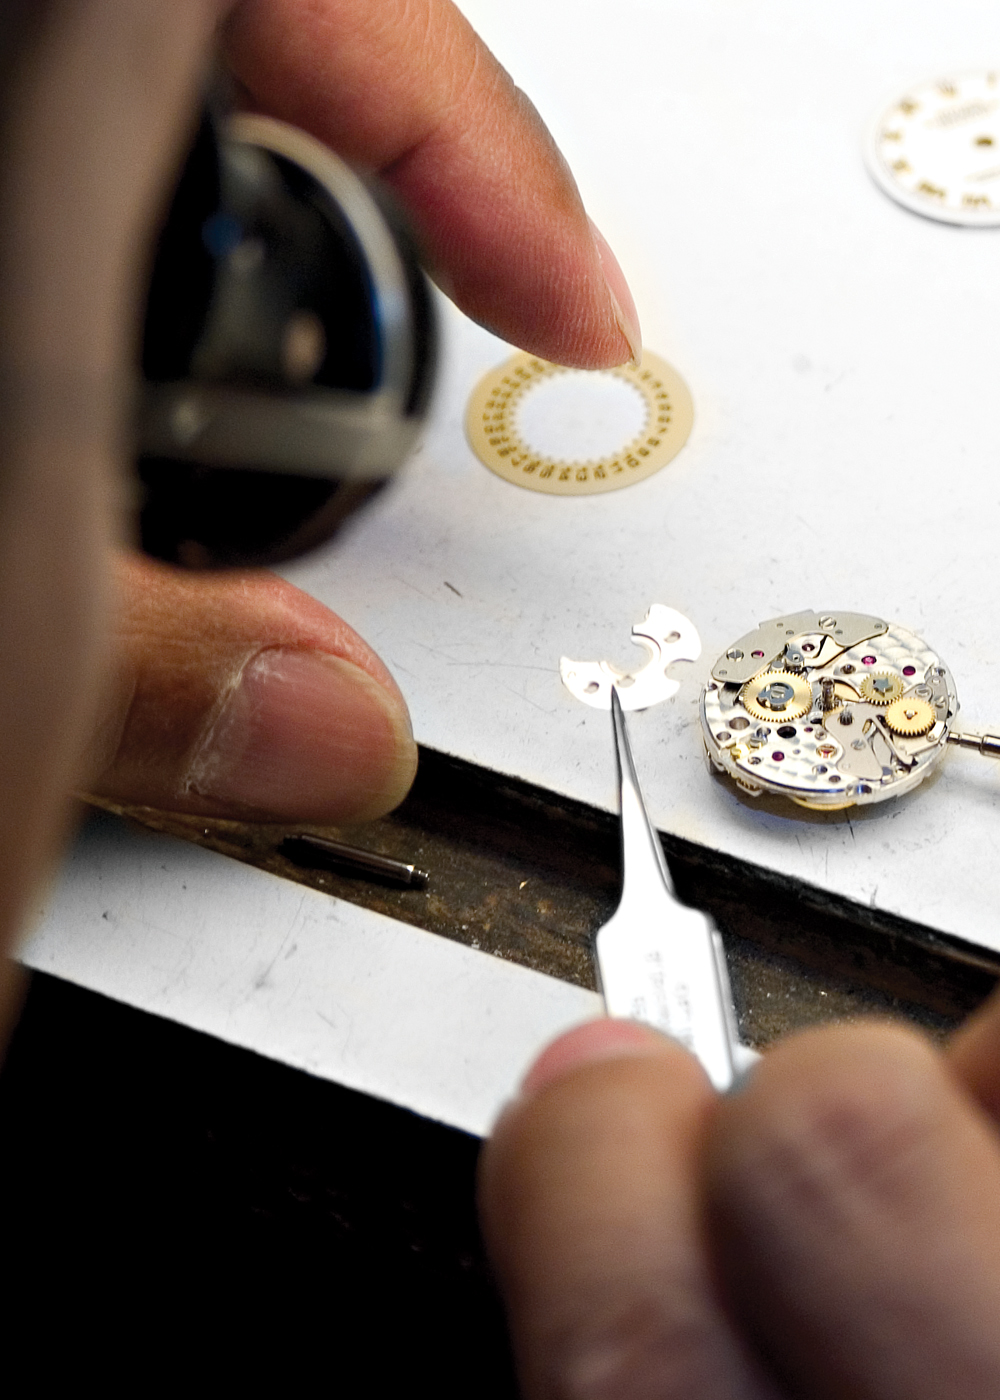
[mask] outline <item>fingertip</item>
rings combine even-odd
[[[635,1105],[664,1093],[674,1105],[713,1102],[717,1097],[700,1063],[681,1044],[640,1022],[603,1016],[570,1029],[546,1047],[527,1070],[516,1094],[503,1108],[492,1128],[491,1141],[508,1143],[525,1135],[532,1137],[541,1123],[546,1133],[556,1121],[571,1122],[594,1113],[597,1102],[608,1102],[612,1118],[620,1112],[627,1118]]]
[[[608,1060],[661,1054],[673,1044],[650,1027],[632,1021],[602,1017],[573,1028],[546,1047],[528,1070],[520,1087],[521,1099],[527,1099],[582,1066]]]
[[[956,1078],[974,1097],[995,1122],[1000,1122],[1000,993],[994,993],[985,1004],[958,1032],[948,1048],[946,1057],[950,1070]]]
[[[232,67],[258,108],[306,129],[360,167],[379,172],[407,210],[436,282],[475,321],[537,356],[577,369],[604,369],[641,359],[641,337],[634,302],[618,263],[603,237],[591,227],[570,169],[535,108],[452,4],[408,3],[303,5],[297,0],[252,0],[239,6],[225,26],[225,44]]]
[[[741,1346],[719,1308],[702,1252],[697,1176],[704,1126],[719,1099],[697,1061],[676,1043],[635,1022],[603,1019],[575,1028],[548,1047],[527,1075],[524,1094],[504,1113],[479,1161],[479,1203],[483,1234],[505,1303],[526,1395],[706,1395],[744,1398],[759,1394]]]
[[[824,1027],[792,1035],[768,1052],[741,1094],[724,1099],[707,1130],[705,1159],[708,1212],[720,1260],[736,1294],[742,1296],[747,1279],[764,1279],[783,1257],[796,1267],[816,1248],[828,1259],[847,1246],[851,1235],[863,1234],[868,1222],[873,1229],[895,1195],[905,1196],[906,1171],[936,1137],[941,1113],[950,1111],[941,1059],[922,1036],[899,1025],[874,1023],[861,1026]]]
[[[710,1144],[710,1154],[718,1180],[730,1172],[739,1177],[770,1170],[765,1164],[774,1153],[790,1161],[787,1151],[810,1150],[821,1142],[857,1141],[908,1116],[922,1117],[927,1109],[929,1085],[942,1080],[942,1060],[926,1038],[910,1028],[887,1022],[861,1025],[826,1027],[804,1031],[780,1042],[759,1062],[739,1094],[727,1096],[720,1106]]]
[[[898,1025],[876,1025],[817,1030],[789,1038],[760,1065],[744,1095],[723,1102],[707,1127],[705,1155],[705,1219],[715,1268],[729,1305],[794,1392],[811,1388],[817,1354],[823,1357],[828,1394],[882,1394],[876,1377],[892,1375],[894,1394],[922,1397],[979,1393],[969,1378],[999,1374],[993,1328],[982,1324],[996,1310],[1000,1225],[997,1197],[1000,1172],[995,1136],[946,1073],[943,1059],[923,1037]]]
[[[637,310],[628,284],[620,265],[609,244],[592,220],[588,220],[601,268],[607,287],[614,318],[629,351],[627,358],[615,363],[630,363],[637,368],[641,366],[642,356],[642,336]]]
[[[883,1085],[893,1076],[907,1077],[914,1069],[924,1070],[929,1063],[939,1063],[940,1057],[928,1039],[916,1029],[894,1022],[873,1020],[861,1024],[830,1026],[809,1029],[787,1037],[770,1048],[748,1081],[748,1086],[779,1099],[790,1094],[811,1092],[817,1078],[834,1082],[866,1083],[870,1079],[872,1062],[879,1063],[878,1084]]]

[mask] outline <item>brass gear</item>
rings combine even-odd
[[[756,720],[771,723],[786,723],[799,719],[808,712],[812,705],[812,690],[810,684],[801,676],[787,670],[767,669],[746,683],[740,693],[740,700],[747,712]]]
[[[902,696],[905,688],[903,680],[899,676],[887,671],[880,671],[864,676],[859,688],[864,699],[877,706],[889,706]]]
[[[888,728],[898,735],[906,737],[917,737],[928,733],[935,723],[936,717],[934,707],[927,701],[913,695],[893,701],[885,711],[885,721]]]

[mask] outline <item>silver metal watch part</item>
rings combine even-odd
[[[982,733],[973,731],[961,732],[952,729],[948,735],[948,742],[967,749],[971,749],[986,757],[1000,758],[1000,735],[989,733]]]
[[[901,626],[851,614],[805,612],[773,620],[743,637],[718,660],[702,693],[701,718],[707,754],[714,769],[731,777],[745,794],[783,796],[806,807],[829,810],[885,800],[913,789],[930,773],[943,756],[960,706],[954,681],[944,661],[922,639]],[[808,687],[812,702],[803,712],[801,701]],[[743,679],[748,661],[756,667],[755,674]]]
[[[612,691],[615,687],[623,710],[634,711],[648,708],[672,697],[681,684],[665,673],[675,661],[696,661],[702,652],[700,638],[693,624],[677,610],[653,603],[642,622],[633,625],[631,635],[633,642],[645,648],[649,658],[644,666],[631,670],[621,670],[608,661],[579,662],[563,656],[560,661],[560,672],[563,683],[575,698],[597,709],[610,710]]]
[[[806,611],[776,618],[763,623],[733,643],[715,662],[712,669],[712,679],[725,684],[743,684],[765,668],[767,658],[783,655],[790,642],[798,641],[792,652],[800,651],[803,663],[808,656],[815,662],[822,654],[831,655],[836,650],[883,634],[888,626],[884,621],[867,615]],[[784,663],[779,669],[796,669],[796,659],[793,655],[790,664]],[[808,653],[803,649],[806,643],[812,644]]]

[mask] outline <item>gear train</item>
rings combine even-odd
[[[914,633],[869,615],[802,612],[767,621],[732,645],[716,661],[702,695],[701,716],[707,752],[713,766],[728,775],[749,795],[778,794],[807,807],[828,810],[895,797],[919,784],[941,759],[949,740],[993,753],[994,736],[960,735],[952,731],[959,707],[954,681],[945,662]]]

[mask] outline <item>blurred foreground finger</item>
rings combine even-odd
[[[267,572],[192,576],[140,558],[124,557],[118,566],[119,608],[115,673],[106,688],[105,705],[92,756],[90,790],[117,801],[205,814],[338,823],[366,821],[391,809],[406,795],[416,768],[416,753],[405,703],[383,663],[350,627],[311,597]]]
[[[766,1056],[743,1093],[724,1102],[709,1127],[707,1159],[708,1206],[715,1256],[731,1305],[791,1395],[827,1400],[983,1400],[1000,1394],[1000,1147],[982,1111],[953,1083],[941,1058],[917,1036],[894,1028],[811,1032],[789,1040]]]
[[[948,1061],[959,1081],[965,1085],[996,1122],[1000,1123],[1000,992],[995,992],[976,1014],[970,1018],[953,1039],[947,1055]]]
[[[552,1045],[526,1080],[526,1094],[503,1114],[485,1151],[481,1179],[481,1206],[486,1240],[504,1294],[525,1395],[534,1400],[748,1400],[774,1394],[753,1371],[717,1303],[700,1240],[695,1172],[706,1121],[717,1101],[700,1066],[677,1045],[631,1022],[599,1021],[579,1028]]]

